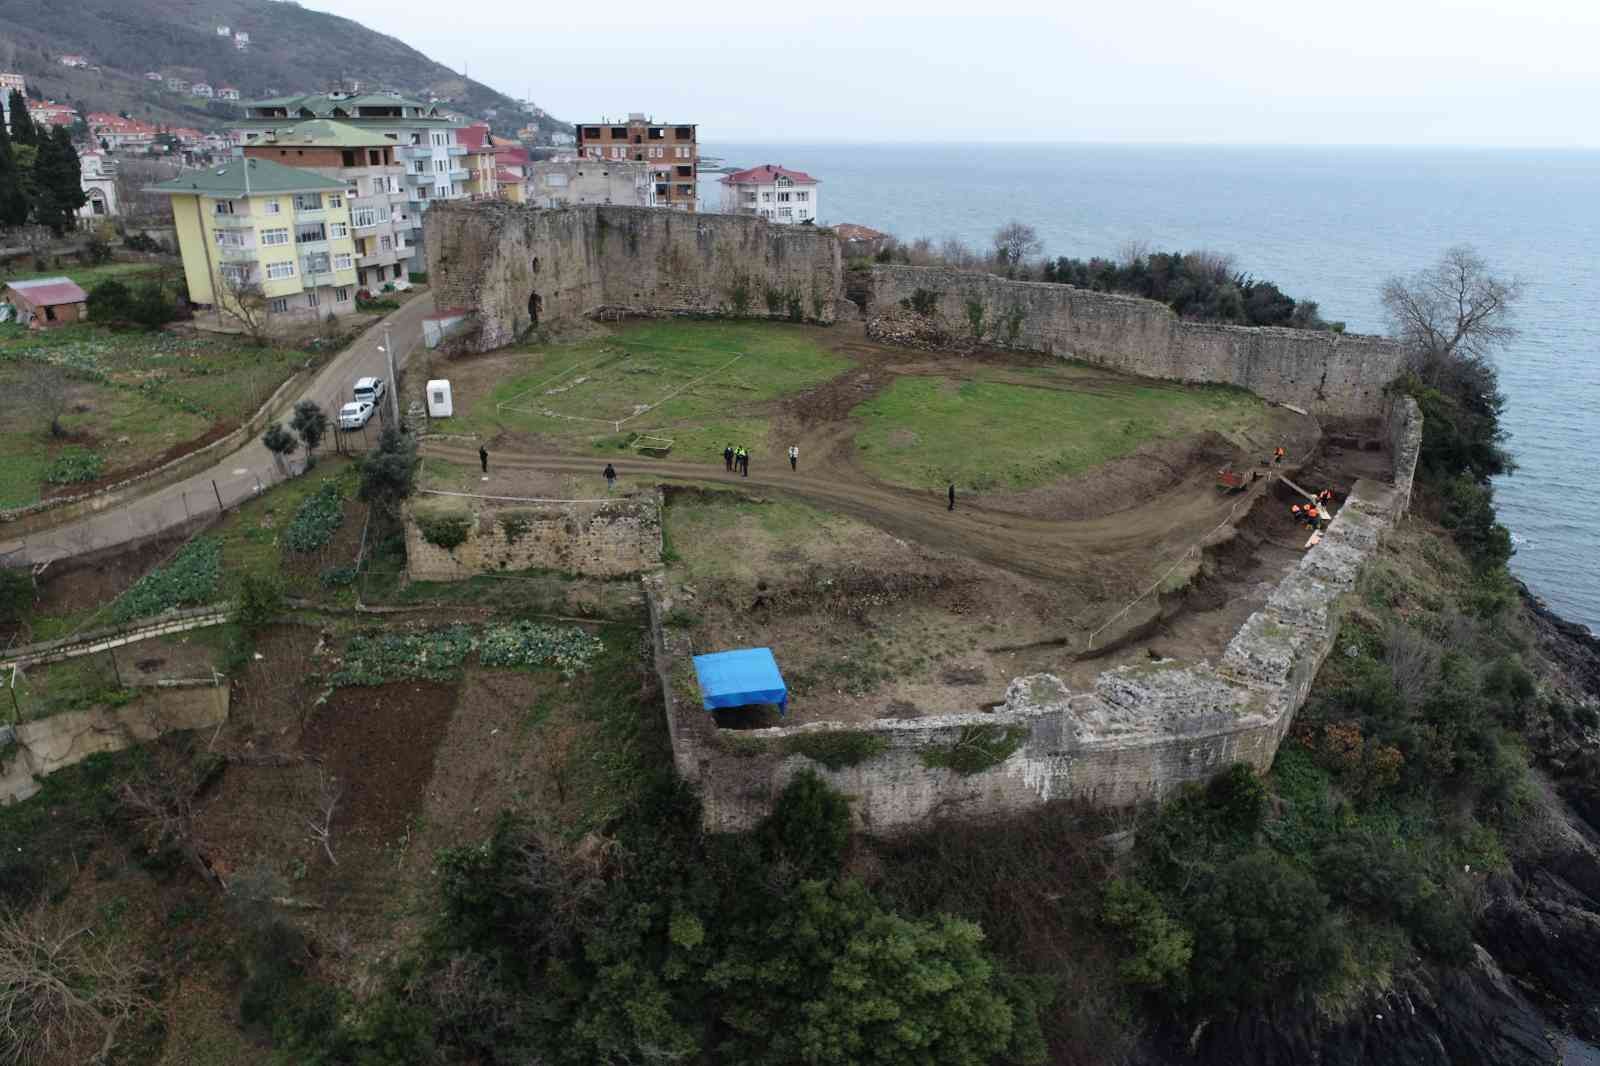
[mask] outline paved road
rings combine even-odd
[[[286,476],[257,437],[196,475],[99,514],[22,538],[19,558],[35,563],[118,545],[184,523],[191,515],[219,509],[219,501],[229,508]],[[332,418],[348,398],[352,382],[363,375],[387,377],[386,357],[380,350],[387,325],[394,344],[397,367],[421,340],[423,318],[433,310],[431,293],[413,299],[364,334],[323,368],[295,400],[315,399]],[[380,424],[375,416],[368,432],[374,435]],[[324,448],[332,447],[331,435]]]

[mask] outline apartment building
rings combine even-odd
[[[241,150],[246,159],[265,159],[342,182],[351,220],[346,234],[354,239],[358,287],[377,292],[391,282],[409,280],[409,269],[416,259],[416,238],[422,220],[410,212],[403,167],[396,156],[400,146],[381,132],[330,120],[312,120],[277,129],[246,144]]]
[[[693,124],[673,124],[657,123],[638,113],[633,113],[624,121],[580,124],[576,126],[579,158],[594,160],[643,162],[649,166],[652,195],[657,206],[690,212],[695,210],[698,169],[697,126]]]
[[[245,103],[246,118],[234,124],[247,144],[287,125],[313,119],[330,119],[365,130],[377,130],[397,146],[396,157],[404,168],[403,179],[408,196],[407,210],[420,224],[431,201],[444,199],[464,199],[468,194],[469,173],[465,146],[457,142],[457,128],[465,124],[447,117],[438,107],[388,92],[374,93],[327,92],[304,95],[278,97]],[[416,262],[426,262],[420,227],[416,232]]]
[[[356,253],[345,181],[264,159],[244,157],[223,165],[185,172],[178,178],[150,187],[150,191],[170,196],[191,301],[219,313],[259,298],[269,319],[306,320],[354,312],[357,287]]]
[[[774,222],[788,224],[816,223],[818,180],[805,173],[788,169],[776,164],[766,164],[733,173],[721,179],[722,192],[721,207],[723,213],[754,215]]]
[[[475,200],[496,199],[499,191],[497,149],[488,124],[480,121],[456,130],[457,142],[465,147],[468,172],[467,193],[469,198]]]
[[[578,204],[619,204],[635,206],[657,206],[654,196],[654,185],[648,164],[629,160],[617,161],[581,159],[532,162],[526,168],[527,203],[547,208]]]

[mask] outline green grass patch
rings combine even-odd
[[[1132,384],[1081,391],[993,382],[904,377],[851,412],[865,424],[855,437],[863,466],[874,476],[890,483],[919,488],[940,488],[952,481],[967,491],[1018,490],[1078,474],[1132,452],[1147,441],[1182,436],[1211,428],[1230,436],[1264,420],[1269,410],[1263,402],[1241,391],[1221,388],[1184,388]]]
[[[788,752],[802,755],[834,770],[857,765],[881,754],[888,749],[888,741],[880,734],[857,731],[829,731],[801,734],[785,738],[784,747]]]
[[[159,268],[147,262],[109,262],[91,266],[64,264],[58,268],[41,271],[29,269],[3,281],[20,280],[65,276],[77,284],[87,292],[102,281],[115,279],[127,284],[155,279],[160,272]]]
[[[99,477],[105,466],[103,455],[78,447],[70,447],[62,450],[56,454],[46,472],[45,479],[50,483],[59,485],[93,481]]]
[[[949,745],[930,749],[922,753],[921,760],[928,768],[946,768],[964,776],[984,771],[1002,763],[1020,748],[1030,733],[1027,729],[1019,726],[1005,727],[994,724],[977,724],[963,727],[956,741]]]
[[[669,563],[692,579],[741,571],[757,562],[749,547],[739,552],[730,551],[729,536],[737,531],[742,540],[768,541],[775,549],[803,542],[846,539],[856,526],[851,520],[827,513],[800,503],[781,499],[750,501],[731,491],[710,491],[702,493],[673,493],[663,514],[664,539],[672,554]]]
[[[806,330],[781,324],[667,321],[628,324],[603,337],[575,344],[543,346],[528,352],[527,369],[497,384],[489,395],[459,405],[454,423],[461,431],[491,434],[503,428],[560,437],[599,453],[625,448],[629,433],[649,433],[674,439],[673,457],[698,456],[714,459],[728,442],[747,445],[757,460],[765,458],[766,419],[735,413],[825,381],[849,368],[850,362],[821,348]]]

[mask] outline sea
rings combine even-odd
[[[1115,256],[1132,241],[1154,250],[1212,250],[1232,254],[1239,269],[1276,284],[1294,298],[1316,300],[1324,318],[1344,321],[1353,332],[1386,332],[1378,289],[1385,278],[1426,268],[1449,246],[1469,243],[1502,275],[1519,277],[1527,287],[1515,320],[1521,335],[1495,358],[1508,404],[1503,420],[1518,470],[1496,482],[1497,507],[1517,546],[1511,569],[1557,612],[1600,633],[1600,482],[1595,428],[1600,418],[1600,152],[1565,150],[1411,149],[1363,147],[1126,146],[1073,144],[743,144],[704,142],[701,152],[737,166],[776,163],[817,177],[820,222],[864,224],[904,239],[956,237],[982,247],[1001,224],[1017,218],[1036,227],[1048,256]],[[717,174],[706,174],[701,186],[705,209],[718,210]]]

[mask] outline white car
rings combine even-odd
[[[358,430],[363,428],[370,420],[375,409],[374,402],[364,400],[345,404],[340,410],[338,416],[338,425],[341,430]]]
[[[356,402],[369,402],[375,405],[381,402],[386,393],[386,384],[384,379],[376,377],[364,377],[357,380],[353,388],[352,396]]]

